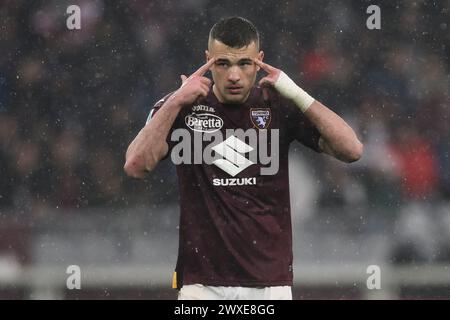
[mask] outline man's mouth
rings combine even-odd
[[[237,94],[241,93],[243,87],[241,86],[228,86],[227,89],[231,94]]]

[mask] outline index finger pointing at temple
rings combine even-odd
[[[202,66],[196,71],[191,75],[193,76],[203,76],[209,69],[215,61],[215,58],[212,58]]]
[[[254,62],[264,70],[269,73],[273,72],[275,69],[275,68],[267,64],[256,58],[253,58]]]

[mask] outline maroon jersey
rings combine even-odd
[[[167,138],[169,146],[169,155],[177,142],[171,141],[171,136],[175,129],[182,128],[191,133],[197,132],[220,131],[225,135],[226,129],[254,129],[257,133],[264,129],[270,135],[273,129],[278,129],[279,137],[279,166],[276,174],[262,175],[260,168],[269,166],[256,161],[247,162],[244,166],[233,166],[233,157],[225,157],[212,164],[177,164],[180,198],[179,248],[177,265],[178,285],[199,283],[205,285],[258,287],[292,285],[293,273],[292,235],[288,173],[288,152],[290,144],[294,139],[320,153],[318,142],[320,135],[317,129],[292,102],[282,97],[273,89],[268,90],[269,94],[265,100],[260,87],[253,87],[246,102],[242,104],[224,104],[219,102],[211,87],[208,96],[200,99],[195,103],[182,109],[177,117]],[[156,103],[149,117],[161,107],[169,95]],[[248,145],[246,141],[241,141],[242,146]],[[203,142],[204,148],[211,142]],[[236,156],[245,156],[245,151]]]

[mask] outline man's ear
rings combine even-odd
[[[264,57],[264,52],[261,50],[257,55],[258,60],[262,61]],[[260,68],[261,67],[257,66],[257,71],[261,70],[260,69]]]
[[[210,55],[208,50],[205,50],[205,58],[207,63],[210,58]]]
[[[258,56],[259,60],[263,61],[264,56],[264,52],[261,50],[258,54]]]

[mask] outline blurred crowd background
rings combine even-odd
[[[341,232],[387,234],[394,235],[389,258],[393,263],[450,261],[450,188],[449,131],[450,46],[449,17],[450,1],[299,1],[229,1],[222,3],[206,0],[168,1],[121,0],[112,2],[99,0],[53,1],[3,0],[0,5],[0,225],[1,251],[17,251],[21,263],[32,263],[26,241],[32,240],[34,220],[50,224],[56,212],[68,218],[98,209],[109,211],[139,207],[148,209],[176,204],[178,199],[175,169],[167,160],[144,182],[127,178],[122,169],[127,146],[142,127],[153,104],[163,96],[179,87],[181,74],[189,74],[203,63],[209,29],[219,18],[238,14],[252,21],[261,33],[266,62],[284,70],[307,91],[346,119],[366,146],[364,156],[359,162],[347,165],[323,155],[317,155],[303,148],[297,148],[315,191],[312,200],[300,206],[317,223],[330,220],[326,213],[345,225]],[[66,9],[72,3],[81,7],[81,30],[68,30]],[[381,30],[368,30],[366,9],[372,3],[381,7]],[[28,237],[11,236],[11,230],[28,229]],[[175,213],[170,220],[176,225],[178,217]]]

